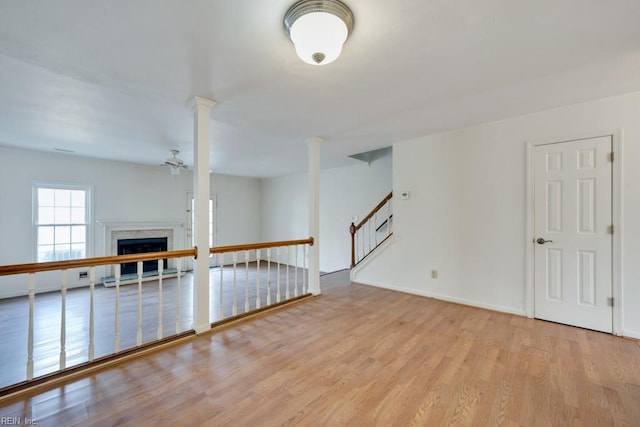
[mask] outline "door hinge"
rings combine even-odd
[[[608,232],[609,234],[613,234],[614,232],[614,225],[612,224],[608,226]]]
[[[613,307],[614,305],[614,298],[612,297],[608,297],[607,300],[607,305]]]
[[[613,162],[614,160],[614,152],[611,152],[609,156],[610,161]]]

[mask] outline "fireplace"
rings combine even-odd
[[[125,240],[165,239],[166,245],[163,250],[171,251],[182,246],[184,224],[179,222],[148,222],[126,221],[99,221],[98,224],[102,226],[104,231],[104,256],[112,256],[122,254],[122,250],[118,246],[119,242]],[[110,286],[114,285],[115,265],[104,266],[102,273],[104,286]],[[157,270],[157,260],[143,263],[144,277],[152,277]],[[127,271],[133,272],[123,281],[136,279],[136,263],[127,263]],[[176,259],[164,260],[165,274],[176,268]],[[152,249],[148,248],[136,251],[123,252],[128,254],[161,250],[158,248]],[[121,274],[125,274],[125,265],[121,262]],[[148,244],[156,243],[147,241]]]
[[[168,237],[150,237],[146,238],[139,238],[117,239],[117,254],[120,255],[167,251],[168,245]],[[137,262],[121,263],[121,275],[137,273]],[[158,260],[143,261],[143,272],[154,271],[158,270]],[[167,270],[167,259],[163,259],[163,269]]]

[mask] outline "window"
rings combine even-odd
[[[61,186],[42,184],[35,184],[34,189],[34,225],[36,240],[36,258],[38,262],[65,260],[83,258],[87,257],[89,222],[90,191],[87,187],[71,186]]]

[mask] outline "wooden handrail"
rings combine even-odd
[[[267,248],[288,246],[292,246],[304,244],[314,245],[314,237],[309,237],[308,239],[294,240],[280,241],[257,243],[237,245],[223,246],[210,248],[210,254],[223,253],[233,252],[245,250],[250,250]]]
[[[131,262],[144,261],[168,258],[197,257],[197,248],[192,249],[160,252],[152,252],[136,254],[88,258],[72,260],[45,262],[12,265],[0,266],[0,276],[32,273],[57,270],[65,270],[74,268],[89,267],[101,265],[107,265]]]
[[[60,261],[31,263],[0,266],[0,276],[34,273],[47,271],[62,270],[103,265],[109,265],[122,263],[152,260],[170,258],[197,257],[197,248],[183,250],[134,254],[113,256],[97,257]],[[311,237],[307,239],[281,241],[215,247],[208,250],[212,254],[276,247],[300,245],[301,244],[314,244],[314,239]]]
[[[392,197],[394,192],[390,192],[377,206],[373,208],[371,212],[361,220],[359,224],[355,225],[355,231],[359,230],[362,226],[378,212]]]

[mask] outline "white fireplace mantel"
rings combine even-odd
[[[168,237],[168,243],[167,247],[168,251],[175,250],[181,240],[180,230],[184,228],[184,223],[177,221],[96,221],[96,224],[102,228],[102,232],[104,256],[110,256],[117,255],[117,240],[125,238]]]
[[[102,227],[102,240],[103,256],[112,256],[117,255],[117,242],[119,239],[136,238],[144,238],[167,237],[167,250],[171,251],[180,247],[182,242],[182,233],[180,232],[184,227],[184,223],[179,221],[96,221],[97,226]],[[103,271],[105,276],[114,275],[114,266],[111,266]],[[173,267],[173,262],[171,259],[169,263],[169,268]]]

